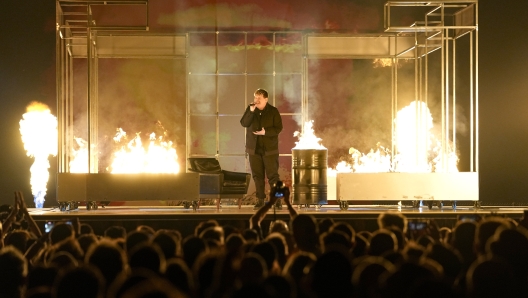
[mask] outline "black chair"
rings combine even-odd
[[[189,162],[191,167],[188,171],[200,173],[200,198],[215,198],[217,209],[220,207],[220,200],[226,198],[238,198],[238,207],[241,208],[241,200],[247,193],[250,182],[251,174],[243,172],[235,172],[223,170],[221,168],[218,160],[214,158],[189,158]]]

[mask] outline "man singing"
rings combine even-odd
[[[254,94],[254,101],[246,108],[245,112],[240,121],[241,125],[246,128],[246,152],[249,157],[249,161],[256,188],[257,202],[254,209],[260,208],[264,203],[265,196],[265,175],[271,188],[279,180],[278,167],[279,163],[278,136],[282,129],[282,120],[278,109],[268,103],[268,92],[263,89],[257,89]]]

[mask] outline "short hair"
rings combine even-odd
[[[200,233],[199,237],[205,239],[203,240],[208,240],[212,239],[213,240],[218,241],[219,244],[223,245],[224,243],[224,232],[222,227],[218,226],[213,226],[215,227],[210,227],[204,230]]]
[[[125,239],[127,235],[127,231],[126,230],[123,226],[119,226],[115,225],[116,226],[111,226],[107,228],[104,232],[104,237],[106,237],[112,239],[116,239],[120,238]]]
[[[219,224],[216,220],[212,219],[210,220],[201,222],[196,226],[194,231],[194,235],[199,237],[202,232],[208,228],[211,227],[219,226]]]
[[[25,230],[15,230],[9,233],[8,233],[4,240],[5,246],[11,245],[18,249],[23,255],[25,253],[28,246],[28,241],[31,237],[29,232]]]
[[[268,98],[268,93],[265,89],[259,88],[253,93],[256,95],[261,95],[265,98]]]
[[[353,243],[355,240],[356,233],[353,227],[349,224],[345,222],[336,222],[329,228],[329,232],[335,231],[335,230],[344,232],[348,237],[349,238],[351,243]]]
[[[51,229],[51,230],[49,234],[50,241],[52,245],[62,241],[68,238],[73,238],[75,235],[75,233],[72,226],[69,224],[62,222],[57,224]]]
[[[128,233],[125,240],[125,248],[126,252],[127,252],[131,251],[133,247],[142,243],[149,242],[150,240],[150,236],[145,231],[141,230],[135,230]]]
[[[84,223],[83,222],[80,226],[80,233],[81,235],[86,234],[94,234],[94,231],[91,225]]]
[[[353,244],[349,236],[343,231],[337,229],[329,232],[325,232],[320,235],[320,244],[324,251],[327,252],[334,249],[343,249],[348,251],[353,248]]]
[[[166,266],[166,260],[164,255],[162,251],[157,244],[152,245],[151,243],[142,243],[135,246],[128,254],[128,261],[129,267],[133,269],[140,268],[145,268],[157,273],[164,273]]]
[[[59,273],[52,288],[53,297],[61,298],[62,297],[77,297],[81,296],[88,297],[103,297],[104,287],[104,278],[99,269],[91,265],[84,265],[77,267],[71,267]]]
[[[277,251],[276,246],[271,243],[267,241],[263,241],[259,243],[252,247],[250,251],[259,254],[264,260],[268,271],[272,270],[275,261],[278,261],[278,255]]]
[[[370,241],[370,245],[368,251],[369,255],[377,256],[381,256],[383,253],[388,252],[397,251],[398,247],[397,239],[393,232],[389,230],[385,229],[380,229],[375,231]]]
[[[0,280],[0,287],[3,293],[1,297],[16,297],[20,292],[25,283],[25,279],[28,272],[28,265],[26,259],[19,250],[12,246],[6,246],[0,250],[0,276],[2,277]]]
[[[181,241],[180,236],[167,230],[158,230],[150,242],[158,245],[162,251],[166,259],[169,259],[175,257],[180,254],[181,250]]]
[[[336,223],[335,222],[332,218],[324,218],[318,222],[319,229],[319,233],[321,233],[328,232],[331,226],[332,226]]]
[[[276,220],[271,222],[269,228],[269,232],[270,234],[274,232],[288,231],[289,230],[288,225],[285,221],[281,220]]]
[[[107,283],[111,284],[120,273],[124,271],[128,264],[125,251],[114,241],[108,240],[103,240],[91,246],[85,256],[84,263],[93,265],[99,269],[103,275]]]
[[[403,232],[406,233],[407,229],[407,218],[403,214],[396,212],[383,212],[385,213],[381,213],[378,217],[378,227],[381,229],[386,229],[391,226],[394,226],[398,228]]]
[[[508,223],[504,218],[495,216],[485,218],[477,224],[475,232],[475,247],[478,253],[482,254],[486,254],[486,246],[489,239],[493,237],[495,233],[499,228],[504,229],[509,228]]]

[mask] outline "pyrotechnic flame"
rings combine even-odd
[[[394,120],[396,129],[395,138],[396,150],[393,161],[391,158],[391,152],[378,143],[377,150],[371,149],[369,153],[365,154],[352,147],[348,150],[352,158],[352,165],[344,164],[339,163],[336,172],[347,172],[350,167],[355,172],[369,173],[380,172],[458,172],[457,164],[458,162],[458,157],[451,144],[447,144],[444,152],[442,152],[442,143],[432,134],[433,120],[430,111],[425,103],[415,101],[400,110]]]
[[[372,148],[367,154],[363,154],[358,150],[354,148],[350,148],[349,152],[351,155],[354,162],[352,166],[354,172],[366,173],[385,172],[391,172],[391,157],[387,149],[386,149],[378,143],[378,147],[375,152]]]
[[[296,146],[292,149],[327,149],[319,142],[323,141],[321,139],[316,137],[313,130],[313,119],[304,123],[304,131],[303,133],[296,131],[294,132],[294,136],[298,137],[300,141],[296,142]]]
[[[451,144],[446,144],[446,151],[445,155],[441,155],[441,150],[442,146],[440,141],[436,140],[436,145],[433,150],[434,154],[432,162],[433,167],[435,172],[458,172],[457,163],[458,165],[459,158],[458,156],[451,146]],[[445,165],[443,159],[441,158],[445,157]]]
[[[44,203],[45,197],[47,190],[47,183],[49,179],[49,174],[48,170],[50,166],[48,158],[49,154],[55,156],[57,153],[58,132],[57,134],[57,121],[56,117],[52,115],[48,106],[42,103],[34,102],[27,106],[27,110],[20,122],[20,131],[27,155],[34,158],[34,162],[30,169],[31,175],[30,182],[36,208],[42,208]]]
[[[446,144],[444,152],[441,143],[432,132],[433,124],[433,120],[429,109],[424,102],[413,101],[410,105],[399,111],[395,120],[396,130],[396,144],[397,152],[394,163],[394,170],[398,172],[458,172],[457,164],[459,158],[450,145]],[[441,159],[445,157],[445,162]]]
[[[178,161],[178,157],[172,141],[164,141],[162,136],[156,138],[155,133],[150,133],[148,147],[145,148],[141,139],[141,133],[136,133],[136,137],[124,145],[118,147],[113,154],[113,159],[109,168],[106,169],[113,173],[178,173],[180,169]],[[88,157],[87,142],[81,138],[75,138],[77,145],[74,149],[72,159],[70,163],[70,173],[88,173]],[[121,128],[117,128],[117,132],[113,139],[117,145],[127,141],[127,133]]]
[[[373,60],[374,67],[387,67],[392,66],[393,63],[391,58],[377,58]]]
[[[81,138],[73,137],[77,145],[78,149],[73,149],[73,153],[72,158],[69,164],[71,173],[88,173],[88,153],[87,142]]]
[[[389,67],[393,66],[393,59],[391,58],[377,58],[373,60],[374,69],[375,68],[381,67],[381,68],[385,67]],[[398,58],[396,64],[397,67],[401,67],[403,63],[408,62],[409,62],[410,59],[406,58],[404,59]]]
[[[395,138],[395,142],[398,154],[395,157],[394,171],[399,172],[431,172],[432,168],[428,161],[428,150],[431,146],[430,137],[432,135],[430,131],[433,126],[432,116],[427,106],[424,102],[413,101],[407,106],[401,109],[397,114],[395,121],[396,132]]]
[[[156,138],[155,133],[151,133],[149,143],[147,149],[144,148],[139,132],[135,138],[122,147],[114,153],[114,158],[110,167],[112,173],[179,173],[178,157],[172,141],[164,141],[162,137]],[[119,127],[114,140],[117,144],[126,139],[126,133]]]
[[[353,172],[353,170],[349,164],[345,161],[340,161],[336,166],[336,171],[340,173],[348,173]]]

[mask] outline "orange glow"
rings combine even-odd
[[[49,175],[48,171],[50,164],[48,159],[49,155],[55,156],[57,153],[58,134],[57,129],[57,119],[51,112],[47,105],[37,102],[32,102],[27,107],[27,112],[23,115],[23,119],[19,122],[21,135],[27,155],[34,158],[34,162],[30,169],[31,175],[30,182],[35,204],[37,208],[42,208],[44,203]]]
[[[352,166],[354,172],[364,173],[387,172],[391,172],[391,157],[387,150],[383,147],[378,144],[378,148],[375,152],[372,148],[367,154],[363,154],[354,148],[350,148],[349,152],[351,155],[354,162]]]
[[[321,143],[321,139],[315,136],[313,128],[313,120],[305,122],[304,127],[304,131],[302,132],[295,131],[294,136],[299,138],[299,142],[295,142],[296,146],[292,149],[326,149]]]
[[[87,142],[81,138],[73,137],[77,145],[78,149],[74,149],[72,155],[72,159],[69,164],[71,173],[88,173],[88,153]]]
[[[349,150],[352,160],[352,166],[344,162],[340,162],[336,168],[335,172],[349,172],[351,168],[353,172],[365,173],[386,172],[412,172],[416,173],[437,172],[458,172],[457,164],[459,159],[456,153],[450,144],[445,145],[445,150],[443,153],[442,144],[434,135],[432,131],[433,125],[433,120],[429,109],[424,102],[414,101],[399,111],[394,121],[396,129],[394,139],[396,152],[393,159],[391,151],[382,146],[378,142],[376,150],[372,149],[366,154],[362,153],[358,150],[352,147]]]
[[[112,153],[113,157],[111,166],[106,169],[112,173],[177,173],[181,170],[178,161],[178,157],[172,141],[164,141],[162,136],[156,138],[155,132],[150,134],[148,145],[145,149],[139,132],[133,139],[127,142],[127,134],[122,128],[118,128],[116,134],[113,139],[116,144],[126,143],[120,146]],[[75,138],[78,149],[74,149],[72,159],[70,163],[70,173],[88,173],[88,157],[87,142],[80,138]]]
[[[113,154],[114,156],[110,169],[111,173],[178,173],[180,169],[178,162],[178,157],[172,141],[164,141],[162,136],[156,138],[155,132],[149,135],[149,140],[148,147],[144,148],[139,132],[135,138],[130,141]],[[126,132],[119,127],[114,140],[117,144],[126,139]]]
[[[442,144],[432,132],[433,124],[433,120],[429,109],[424,102],[414,101],[399,111],[395,120],[396,130],[396,145],[397,151],[394,162],[394,171],[399,172],[458,172],[457,164],[459,158],[448,143],[443,153]],[[441,160],[445,156],[445,161]]]

